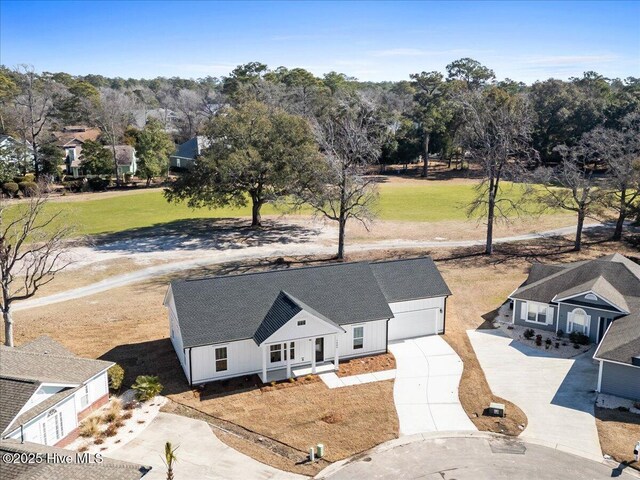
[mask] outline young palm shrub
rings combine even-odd
[[[135,392],[136,398],[140,401],[146,401],[152,399],[162,391],[163,387],[157,376],[143,375],[137,377],[135,382],[131,387]]]
[[[85,437],[95,437],[100,434],[100,417],[96,416],[91,416],[93,417],[89,417],[82,422],[79,427],[79,432],[80,436]]]
[[[177,460],[175,453],[178,447],[174,448],[170,442],[165,442],[164,456],[163,460],[167,468],[167,477],[166,475],[167,480],[174,480],[173,468],[174,464]]]

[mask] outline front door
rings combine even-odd
[[[316,338],[315,343],[315,356],[316,362],[323,362],[324,360],[324,338]]]
[[[607,329],[611,323],[613,319],[604,317],[599,317],[599,329],[597,342],[599,343],[603,337]]]

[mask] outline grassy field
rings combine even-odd
[[[161,191],[154,191],[132,195],[121,195],[103,199],[69,202],[52,202],[48,207],[52,210],[61,210],[77,225],[77,233],[89,235],[111,233],[191,218],[213,218],[246,217],[250,216],[250,207],[209,209],[191,209],[185,203],[178,204],[168,203],[164,198]],[[442,182],[389,183],[380,185],[380,195],[376,210],[381,220],[419,222],[433,222],[447,220],[464,220],[466,216],[466,207],[475,195],[474,183],[469,183]],[[505,193],[512,198],[522,195],[519,187],[505,184]],[[277,215],[281,213],[274,206],[266,205],[263,209],[263,215]],[[310,210],[302,210],[301,214],[309,214]]]

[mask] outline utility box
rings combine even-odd
[[[324,456],[325,450],[325,446],[322,444],[317,444],[316,451],[316,456],[319,458],[323,458]]]
[[[504,417],[505,415],[505,406],[504,404],[492,402],[489,407],[489,413],[491,416]]]

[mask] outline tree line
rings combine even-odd
[[[261,225],[261,208],[265,203],[286,202],[293,208],[305,204],[339,225],[339,257],[343,256],[346,223],[351,219],[368,223],[377,191],[369,173],[376,164],[404,164],[421,161],[423,177],[431,175],[430,159],[435,155],[460,169],[470,162],[483,176],[468,215],[482,215],[487,223],[486,253],[493,252],[493,227],[498,220],[528,211],[533,204],[576,212],[576,249],[580,250],[583,221],[607,208],[618,212],[614,238],[621,238],[626,219],[638,214],[639,186],[638,145],[640,78],[608,79],[592,71],[567,81],[551,79],[529,85],[509,80],[497,81],[493,70],[468,57],[447,64],[445,72],[417,72],[402,82],[363,82],[334,71],[318,77],[301,68],[271,68],[257,61],[238,66],[227,77],[198,79],[158,78],[150,80],[112,79],[96,75],[74,76],[63,73],[37,73],[30,67],[0,68],[0,129],[33,145],[36,175],[56,173],[58,169],[51,133],[65,124],[84,123],[101,128],[100,145],[89,145],[83,160],[89,168],[107,174],[110,168],[119,183],[115,146],[124,142],[135,146],[140,160],[140,174],[148,179],[165,174],[172,145],[200,134],[208,146],[190,171],[180,176],[166,191],[168,201],[186,201],[193,207],[252,204],[252,226]],[[505,191],[505,181],[516,182],[524,193],[515,197]],[[146,125],[133,129],[134,116],[142,111]],[[147,112],[155,115],[147,122]]]

